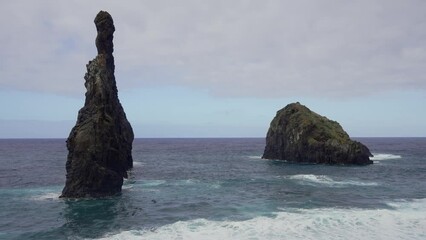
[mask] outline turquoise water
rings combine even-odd
[[[364,138],[359,140],[368,146],[375,156],[373,166],[334,166],[288,163],[281,161],[264,160],[260,159],[264,146],[264,139],[136,139],[133,146],[134,167],[124,184],[122,195],[101,199],[67,200],[58,198],[65,181],[65,164],[67,152],[64,139],[0,140],[0,239],[321,239],[426,239],[426,138]]]

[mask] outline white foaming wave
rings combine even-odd
[[[350,180],[342,181],[337,181],[325,175],[302,174],[297,174],[299,175],[294,175],[287,177],[290,179],[295,180],[302,184],[309,185],[324,185],[334,187],[342,187],[350,185],[355,186],[377,186],[378,184],[374,182],[366,182]]]
[[[176,186],[186,186],[195,185],[199,183],[200,183],[200,181],[196,179],[184,179],[180,180],[170,181],[170,184]]]
[[[144,166],[144,163],[136,161],[134,161],[133,164],[134,167],[137,167]]]
[[[142,191],[157,192],[160,190],[158,189],[161,185],[166,184],[166,181],[164,180],[140,180],[136,181],[132,180],[133,181],[129,180],[123,184],[122,189],[126,191],[132,191],[130,192],[138,191]]]
[[[262,159],[262,156],[248,156],[249,159]]]
[[[187,179],[185,180],[178,180],[174,182],[171,183],[172,185],[177,186],[194,186],[202,188],[210,188],[217,189],[222,187],[222,181],[206,182],[200,180],[194,179]]]
[[[400,155],[388,154],[380,153],[376,153],[378,154],[372,154],[375,156],[371,157],[370,156],[370,160],[374,161],[389,160],[396,159],[400,159],[401,157]]]
[[[170,181],[162,180],[140,180],[133,184],[124,184],[122,189],[126,189],[133,188],[133,186],[139,186],[143,188],[155,188],[162,185],[168,185],[181,187],[190,186],[208,187],[211,188],[220,188],[222,183],[221,181],[209,182],[205,182],[195,179],[184,179],[180,180],[168,180]]]
[[[35,196],[34,196],[30,199],[37,201],[54,200],[59,200],[60,193],[58,192],[46,192],[39,195]]]
[[[164,180],[144,180],[141,185],[145,187],[153,187],[161,185],[166,183],[166,181]]]
[[[395,209],[343,209],[335,208],[294,210],[278,212],[275,217],[258,217],[243,221],[214,221],[203,219],[198,219],[187,221],[181,221],[150,230],[136,230],[126,231],[113,235],[106,236],[100,239],[162,239],[219,239],[223,240],[232,239],[309,239],[385,239],[389,240],[404,239],[426,239],[426,214],[426,199],[414,200],[416,201],[389,204]]]

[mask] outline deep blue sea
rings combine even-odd
[[[0,140],[0,239],[241,239],[426,239],[426,138],[363,138],[357,139],[369,147],[374,155],[374,164],[366,166],[335,166],[287,163],[283,161],[266,160],[260,159],[266,142],[263,138],[253,139],[135,139],[133,146],[134,168],[125,182],[121,195],[103,199],[67,200],[58,198],[65,182],[65,165],[67,153],[64,139],[30,139]]]

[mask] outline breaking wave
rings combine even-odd
[[[294,210],[278,212],[275,217],[258,217],[243,221],[214,221],[203,219],[198,219],[187,221],[181,221],[154,229],[124,231],[120,233],[108,235],[100,239],[219,239],[223,240],[230,239],[346,239],[424,239],[426,235],[426,214],[426,199],[421,199],[408,202],[404,201],[389,204],[390,209],[359,209],[355,208],[347,209],[333,208]]]
[[[388,154],[382,154],[378,153],[380,154],[374,154],[373,153],[374,157],[370,157],[370,160],[374,161],[389,160],[396,159],[400,159],[401,157],[400,155]]]
[[[32,197],[31,199],[36,201],[53,200],[59,200],[60,192],[48,192],[46,193],[45,193],[38,195]]]
[[[342,187],[351,185],[354,186],[377,186],[378,184],[374,182],[367,182],[351,180],[339,181],[333,180],[332,178],[325,175],[302,174],[301,174],[297,174],[299,175],[294,175],[287,177],[290,179],[298,181],[298,183],[306,185],[323,185],[333,187]]]

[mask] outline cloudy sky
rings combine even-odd
[[[426,0],[387,0],[351,1],[347,0],[249,1],[207,1],[27,1],[0,1],[0,138],[29,137],[66,137],[75,123],[78,110],[84,105],[84,84],[85,64],[96,56],[94,16],[101,10],[107,10],[115,21],[114,52],[116,64],[116,76],[120,99],[137,137],[264,137],[271,121],[277,110],[294,101],[299,101],[320,114],[337,121],[354,137],[389,136],[426,136]]]

